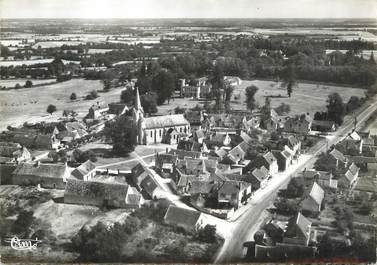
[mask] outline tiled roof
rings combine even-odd
[[[158,128],[162,128],[175,126],[184,125],[189,125],[189,123],[182,114],[176,114],[174,115],[168,115],[152,117],[148,117],[144,119],[145,121],[145,128],[147,129]]]
[[[305,238],[309,238],[309,230],[312,223],[304,216],[299,212],[297,215],[295,224],[299,231]]]
[[[271,164],[277,161],[273,154],[270,152],[267,153],[263,156],[266,161],[269,163],[267,164]]]
[[[148,176],[144,178],[144,179],[140,184],[140,185],[142,188],[144,190],[151,196],[158,186],[157,185],[155,181],[148,175]]]
[[[314,182],[309,195],[318,205],[321,205],[322,201],[324,197],[324,190],[315,182]]]
[[[260,168],[256,168],[252,171],[252,175],[260,181],[261,181],[267,178],[269,174],[268,170],[263,166]]]
[[[64,175],[67,169],[67,165],[55,164],[39,164],[23,163],[19,165],[18,165],[14,172],[12,173],[15,175],[21,175],[19,176],[26,175],[43,177],[54,178],[62,178]]]
[[[209,194],[212,190],[215,185],[213,182],[205,181],[200,181],[196,180],[191,182],[191,185],[188,191],[188,193],[193,194]]]
[[[84,176],[88,174],[88,173],[96,168],[95,164],[89,160],[87,160],[87,161],[83,163],[78,167],[71,172],[71,175],[78,179],[83,179]]]
[[[119,200],[124,202],[126,198],[129,186],[126,184],[116,183],[118,184],[101,182],[85,181],[69,178],[66,183],[65,194],[71,194],[80,196],[84,197],[95,198],[101,198],[107,200],[115,200],[119,201]]]
[[[194,228],[200,217],[201,213],[198,211],[191,210],[177,207],[178,206],[170,205],[164,217],[165,222],[179,226],[183,226],[189,228]]]
[[[347,163],[347,159],[346,158],[341,152],[334,148],[330,153],[336,160],[339,160],[345,163],[346,161]]]
[[[349,169],[354,175],[358,173],[359,172],[359,168],[354,164],[356,163],[352,163],[349,168]]]

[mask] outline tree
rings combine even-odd
[[[218,62],[215,66],[212,76],[210,77],[210,81],[212,85],[212,92],[215,99],[215,109],[217,112],[221,112],[223,108],[222,103],[221,96],[222,98],[222,92],[225,88],[224,79],[224,66],[222,62]]]
[[[121,102],[128,104],[133,104],[135,98],[134,91],[133,93],[132,89],[124,89],[126,90],[122,90],[120,98]]]
[[[248,87],[247,87],[245,91],[246,95],[246,102],[247,108],[251,111],[257,107],[256,101],[255,99],[255,95],[259,89],[259,88],[253,85]]]
[[[197,234],[199,240],[206,243],[212,243],[216,242],[216,226],[207,224],[204,228],[199,229],[198,234],[198,236]]]
[[[76,162],[83,163],[90,159],[91,162],[95,162],[97,161],[96,154],[91,150],[83,151],[79,149],[75,149],[73,152],[73,156]]]
[[[98,94],[96,90],[92,90],[85,98],[85,99],[90,100],[97,98],[98,98]]]
[[[25,83],[24,87],[27,88],[28,88],[32,87],[33,83],[31,82],[33,81],[27,80]]]
[[[22,86],[18,83],[16,83],[15,88],[16,89],[20,89],[21,87]]]
[[[160,70],[158,74],[152,78],[152,87],[154,92],[155,90],[157,97],[157,103],[158,105],[162,105],[166,100],[168,100],[168,104],[175,90],[175,80],[174,76],[170,71],[166,70]]]
[[[336,165],[335,161],[331,155],[327,153],[321,153],[316,161],[314,165],[314,168],[319,171],[335,172],[336,170]]]
[[[276,113],[279,115],[281,115],[288,114],[290,111],[291,110],[290,105],[286,104],[283,101],[279,106],[275,108]]]
[[[174,109],[174,113],[177,114],[184,114],[185,112],[185,108],[182,108],[178,106]]]
[[[51,116],[53,112],[57,111],[57,109],[55,105],[50,104],[50,106],[49,104],[46,111],[47,111]]]
[[[133,151],[135,147],[136,143],[135,138],[135,132],[133,127],[131,118],[127,116],[120,116],[114,121],[107,122],[105,128],[104,133],[107,138],[112,140],[113,146],[113,152],[118,155],[126,155]]]
[[[70,96],[70,100],[76,100],[77,98],[77,97],[76,93],[72,93]]]
[[[225,87],[224,94],[224,101],[226,102],[230,102],[234,89],[235,88],[231,85],[227,84]]]
[[[152,113],[156,113],[158,109],[157,108],[157,96],[155,93],[151,92],[145,94],[140,97],[141,104],[143,108],[145,113],[151,114]]]
[[[33,215],[33,212],[31,211],[22,210],[18,215],[17,219],[16,220],[13,224],[11,230],[13,233],[25,238],[27,238],[30,232],[30,227],[33,222],[35,219]]]
[[[359,97],[355,96],[351,96],[349,100],[346,105],[346,112],[349,113],[353,112],[355,110],[360,107],[361,107],[362,103],[362,101]]]
[[[292,64],[289,64],[288,66],[283,69],[281,74],[282,76],[282,80],[283,80],[282,84],[283,88],[284,86],[286,87],[288,96],[291,97],[291,95],[293,91],[293,87],[297,86],[297,82],[296,75],[294,68]]]
[[[328,119],[333,121],[337,124],[340,125],[343,123],[343,119],[345,114],[345,106],[341,97],[338,93],[333,93],[328,96],[327,102],[327,106]]]

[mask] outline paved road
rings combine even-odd
[[[214,259],[215,263],[225,263],[241,261],[242,253],[242,246],[244,242],[252,240],[252,237],[254,233],[258,228],[260,224],[259,222],[264,210],[270,206],[276,197],[278,190],[286,186],[290,179],[290,177],[300,172],[305,168],[311,168],[316,160],[318,154],[327,150],[331,146],[342,140],[349,133],[354,129],[354,118],[349,118],[334,134],[329,140],[322,140],[310,149],[308,153],[312,156],[290,174],[285,177],[281,184],[260,199],[256,202],[251,201],[249,204],[249,209],[237,220],[232,228],[231,237],[225,238],[224,244],[219,250]],[[375,97],[374,101],[357,116],[357,130],[366,121],[377,108],[377,101]]]

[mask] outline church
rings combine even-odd
[[[173,144],[177,144],[180,138],[190,135],[190,123],[186,119],[183,114],[168,115],[151,117],[144,117],[144,112],[141,103],[138,89],[136,87],[136,95],[135,102],[134,106],[132,110],[133,124],[133,128],[135,129],[136,143],[138,144],[145,145],[162,143]]]

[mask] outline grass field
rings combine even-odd
[[[0,87],[4,86],[7,88],[14,88],[17,83],[21,85],[22,86],[24,86],[25,82],[28,80],[32,81],[33,85],[38,85],[55,82],[57,80],[55,79],[9,79],[5,80],[0,80]]]
[[[121,88],[116,88],[107,93],[98,93],[100,97],[94,100],[84,100],[83,98],[92,90],[102,90],[103,86],[100,81],[96,80],[73,79],[68,81],[40,87],[31,88],[27,88],[16,90],[0,91],[0,130],[4,130],[9,125],[16,126],[21,125],[25,122],[55,121],[62,116],[62,111],[66,109],[70,109],[77,112],[79,118],[85,116],[89,108],[98,101],[107,103],[119,101]],[[57,111],[50,116],[45,110],[49,104],[53,104],[57,107]],[[72,102],[69,98],[74,91],[77,94],[78,100]]]
[[[43,64],[50,63],[54,60],[52,59],[37,59],[35,60],[23,60],[5,61],[0,61],[0,66],[6,67],[11,66],[18,66],[25,65],[30,66],[28,65]]]
[[[347,102],[352,95],[362,97],[366,94],[364,89],[326,85],[320,85],[305,83],[299,83],[298,87],[294,88],[291,98],[287,97],[286,89],[280,87],[280,83],[269,81],[254,80],[252,81],[243,81],[242,84],[235,89],[233,95],[241,97],[237,100],[232,102],[231,106],[235,109],[246,109],[245,98],[245,88],[251,85],[256,85],[259,89],[256,95],[256,99],[259,105],[263,105],[266,96],[276,96],[271,98],[271,103],[272,107],[277,107],[283,102],[291,106],[291,111],[289,115],[308,113],[312,115],[318,111],[326,111],[326,101],[329,94],[336,92],[342,96],[344,102]],[[280,95],[283,97],[278,97]]]

